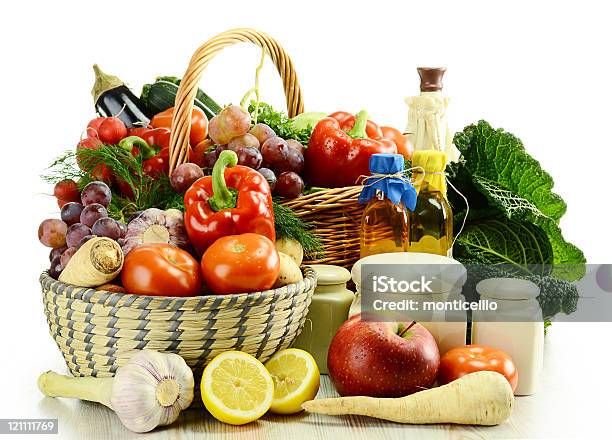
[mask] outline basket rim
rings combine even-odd
[[[305,265],[300,268],[305,278],[296,283],[292,283],[281,287],[255,292],[220,295],[214,294],[209,295],[187,296],[173,296],[141,295],[128,293],[116,292],[93,288],[89,288],[65,283],[50,277],[48,270],[44,270],[40,275],[39,280],[42,285],[47,285],[50,290],[56,291],[60,290],[68,293],[67,297],[71,299],[77,297],[76,293],[86,291],[96,292],[110,296],[113,295],[119,295],[127,301],[131,303],[140,300],[161,299],[159,300],[178,301],[182,300],[203,301],[210,300],[216,298],[222,298],[227,301],[233,302],[239,299],[248,298],[257,298],[275,295],[289,289],[295,293],[312,288],[312,284],[316,287],[317,276],[315,271],[309,265]]]

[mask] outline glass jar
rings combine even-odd
[[[342,267],[331,265],[310,265],[317,275],[317,283],[303,329],[292,347],[300,348],[309,352],[314,358],[322,374],[327,374],[327,352],[332,339],[342,324],[347,320],[350,307],[354,299],[354,294],[345,286],[351,277],[350,272]]]
[[[396,154],[375,154],[370,157],[369,166],[371,176],[365,181],[363,190],[359,198],[360,203],[367,203],[362,216],[360,239],[360,258],[383,253],[403,252],[407,251],[409,226],[407,209],[413,209],[416,201],[416,191],[404,174],[404,157]]]
[[[530,395],[535,392],[539,383],[539,378],[543,365],[544,327],[540,306],[536,298],[540,292],[538,287],[531,281],[509,278],[493,278],[480,281],[475,288],[482,298],[497,302],[497,309],[494,314],[475,311],[473,315],[472,334],[472,343],[490,346],[504,351],[512,358],[518,371],[518,383],[514,395]]]
[[[453,213],[446,196],[446,179],[444,174],[446,166],[446,154],[440,151],[426,150],[422,151],[415,151],[412,159],[414,184],[418,194],[414,211],[410,213],[409,224],[409,235],[408,252],[415,252],[436,254],[448,257],[452,256],[453,228]]]

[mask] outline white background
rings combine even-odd
[[[610,263],[612,147],[610,132],[612,77],[610,15],[602,2],[531,2],[444,1],[428,2],[368,1],[198,2],[116,1],[97,2],[44,2],[18,1],[4,3],[0,21],[0,87],[2,224],[3,242],[0,303],[3,369],[0,417],[29,416],[38,398],[34,383],[38,371],[61,367],[61,358],[46,330],[37,278],[48,263],[48,251],[37,242],[36,231],[41,219],[59,216],[50,188],[37,177],[57,154],[75,146],[86,124],[94,115],[90,90],[93,82],[92,63],[122,78],[138,93],[142,84],[159,75],[182,75],[195,48],[216,33],[234,27],[256,27],[279,39],[293,59],[305,97],[306,110],[326,111],[368,109],[374,121],[404,129],[407,111],[403,97],[418,93],[417,65],[446,65],[445,92],[451,97],[450,120],[453,132],[482,118],[521,137],[527,149],[555,179],[555,189],[569,205],[562,224],[566,238],[580,246],[591,263]],[[259,51],[245,45],[225,50],[206,71],[201,86],[221,103],[237,102],[251,85]],[[605,365],[599,345],[600,332],[583,332],[573,339],[567,331],[567,350],[579,343],[596,364]],[[262,98],[278,107],[283,105],[282,88],[272,65],[268,62],[262,78]]]

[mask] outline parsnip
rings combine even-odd
[[[497,372],[482,371],[472,373],[443,386],[423,391],[400,398],[376,398],[360,396],[311,400],[301,405],[306,411],[330,415],[363,415],[401,423],[416,424],[448,423],[482,425],[496,425],[503,422],[511,415],[514,404],[513,392],[506,378]]]
[[[60,274],[59,281],[69,284],[84,287],[95,287],[111,282],[119,273],[123,265],[124,256],[121,247],[114,240],[104,237],[96,237],[86,242],[72,257],[67,265]]]

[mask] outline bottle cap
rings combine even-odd
[[[386,174],[394,174],[400,172],[404,170],[404,156],[397,154],[392,154],[378,153],[371,156],[369,160],[369,168],[371,173]]]
[[[439,67],[435,68],[429,67],[418,67],[417,70],[421,80],[420,87],[421,92],[433,92],[442,90],[443,86],[442,80],[446,69],[445,67]]]
[[[527,280],[511,278],[492,278],[481,280],[476,286],[476,290],[482,297],[503,300],[528,300],[535,299],[540,293],[540,288],[534,283]]]
[[[344,284],[350,280],[351,278],[350,272],[345,268],[340,266],[320,264],[314,264],[309,266],[316,272],[317,276],[317,285],[323,286],[326,285],[331,285]]]

